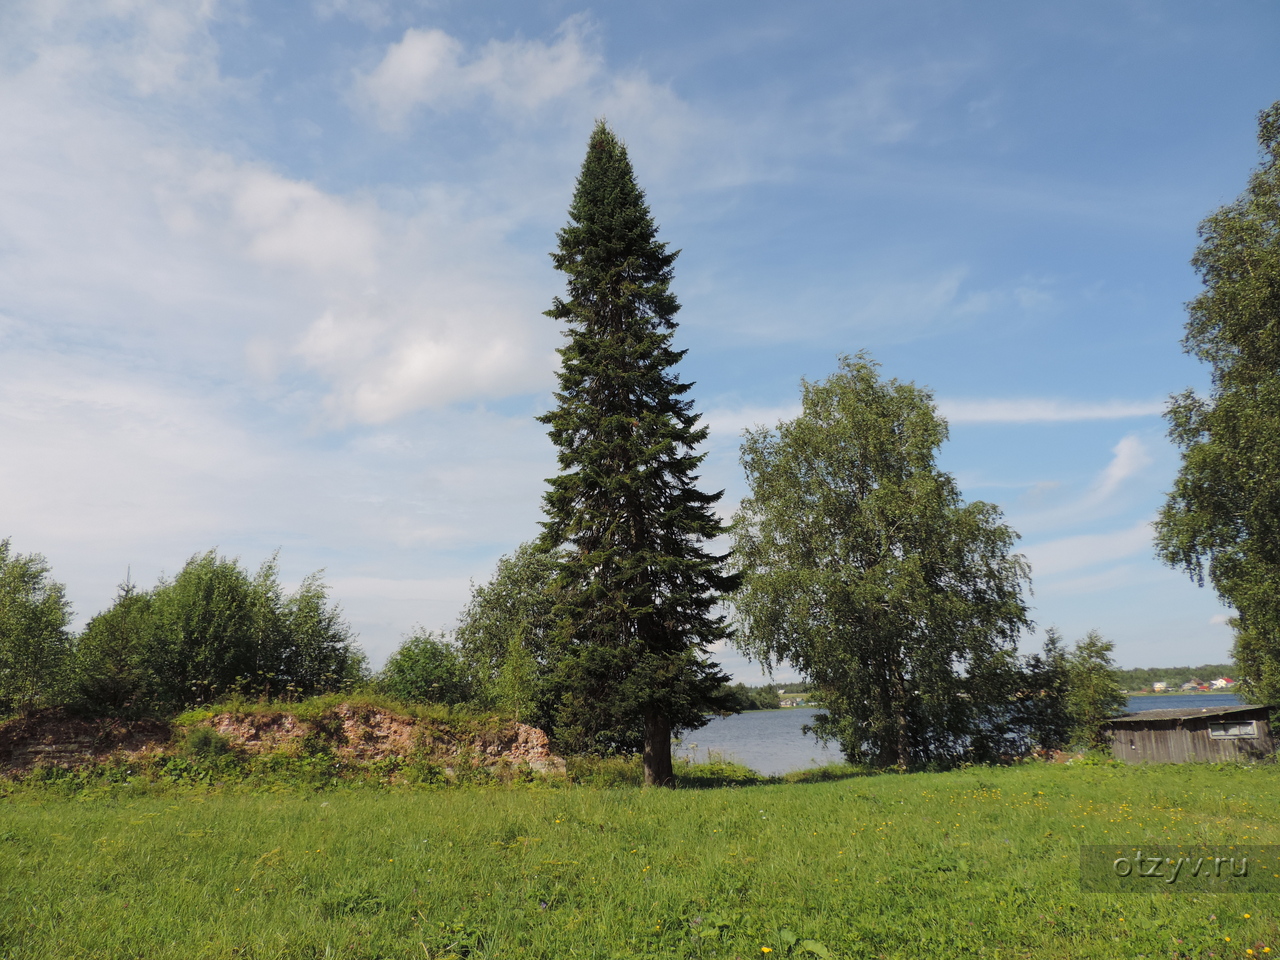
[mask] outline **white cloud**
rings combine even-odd
[[[413,27],[388,46],[378,64],[354,75],[349,100],[356,112],[367,112],[384,131],[399,132],[456,113],[496,115],[501,131],[500,143],[487,161],[499,163],[485,189],[502,194],[513,210],[550,190],[563,191],[566,169],[576,169],[582,140],[595,120],[604,117],[624,137],[647,186],[663,184],[681,193],[695,187],[715,188],[778,175],[777,165],[764,160],[755,148],[776,150],[778,143],[761,120],[735,121],[696,110],[667,85],[653,80],[643,69],[613,69],[604,58],[591,20],[580,14],[564,20],[550,39],[495,39],[471,46],[438,28]]]
[[[773,428],[780,422],[793,419],[801,413],[801,405],[796,403],[776,406],[757,406],[751,405],[734,408],[714,408],[703,413],[701,423],[709,428],[709,440],[714,445],[732,444],[736,446],[744,429]]]
[[[1129,480],[1153,463],[1153,459],[1140,439],[1135,435],[1129,435],[1122,438],[1113,449],[1113,457],[1085,497],[1084,504],[1091,506],[1109,500]]]
[[[1122,438],[1112,449],[1112,456],[1106,466],[1096,475],[1083,492],[1073,500],[1029,513],[1022,513],[1013,520],[1015,527],[1021,530],[1043,530],[1075,525],[1116,513],[1132,501],[1134,490],[1154,460],[1146,445],[1138,436],[1131,434]],[[1035,499],[1043,502],[1044,484],[1037,484],[1033,489],[1037,495]]]
[[[228,176],[225,183],[236,224],[248,233],[247,253],[261,263],[276,263],[304,268],[322,277],[339,271],[366,277],[373,273],[378,253],[379,231],[376,222],[377,213],[368,205],[360,205],[325,194],[312,184],[288,179],[265,169],[232,167],[224,162],[219,164]]]
[[[1021,550],[1031,563],[1033,576],[1058,574],[1112,563],[1152,549],[1152,523],[1145,520],[1129,528],[1108,533],[1070,536],[1027,546]]]
[[[100,88],[123,81],[131,92],[144,97],[158,95],[186,95],[218,84],[217,47],[208,28],[220,11],[216,0],[59,0],[52,2],[13,3],[4,11],[7,31],[13,38],[21,38],[29,53],[35,53],[43,67],[64,76],[90,80]]]
[[[1156,416],[1162,413],[1165,405],[1163,401],[1124,401],[1116,400],[1099,402],[1035,398],[1012,399],[940,399],[937,404],[940,412],[950,423],[962,424],[975,423],[1007,423],[1074,422]]]
[[[90,336],[102,346],[166,358],[165,363],[229,364],[222,375],[239,376],[245,365],[264,378],[316,375],[308,385],[315,415],[334,422],[382,422],[418,408],[542,389],[549,384],[556,328],[541,317],[548,275],[542,256],[517,254],[505,239],[512,220],[488,216],[449,191],[426,191],[415,204],[387,210],[369,197],[337,195],[303,180],[190,143],[123,110],[85,103],[80,87],[38,61],[0,81],[0,108],[9,123],[0,147],[0,292],[7,306],[7,338],[74,341]]]
[[[554,359],[549,350],[533,363],[531,337],[523,339],[502,335],[500,318],[487,318],[460,311],[456,325],[440,324],[416,329],[410,318],[400,317],[400,323],[358,312],[326,313],[310,327],[298,346],[298,353],[313,368],[326,374],[336,387],[326,398],[326,407],[340,421],[352,419],[367,423],[382,423],[423,406],[440,406],[456,400],[521,392],[548,382]]]
[[[440,30],[422,30],[410,28],[398,43],[392,44],[381,62],[372,72],[358,79],[356,88],[374,106],[384,127],[394,129],[401,127],[409,113],[418,105],[432,105],[456,94],[463,81],[458,75],[461,43]]]
[[[584,87],[603,72],[603,58],[590,42],[586,18],[579,16],[564,21],[554,42],[548,43],[538,40],[493,40],[469,55],[460,41],[439,29],[408,28],[400,40],[390,45],[380,63],[368,73],[356,76],[356,94],[373,106],[386,129],[400,129],[414,110],[421,107],[444,111],[464,106],[476,97],[486,98],[499,108],[529,112]]]

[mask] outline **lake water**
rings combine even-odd
[[[687,734],[677,749],[677,755],[704,762],[710,753],[721,754],[766,775],[776,775],[843,760],[837,746],[823,747],[812,735],[805,735],[801,728],[821,711],[813,708],[753,711],[711,720],[705,727]],[[1201,693],[1192,694],[1135,695],[1128,698],[1128,711],[1133,712],[1156,709],[1232,706],[1241,703],[1233,693]]]
[[[1213,707],[1242,705],[1235,693],[1225,692],[1215,693],[1181,694],[1131,695],[1128,699],[1128,711],[1133,712],[1160,709],[1185,709],[1201,707]]]
[[[824,747],[813,737],[802,732],[801,728],[821,711],[811,708],[751,711],[727,717],[713,719],[703,728],[687,733],[677,751],[677,756],[686,756],[698,761],[706,761],[709,752],[719,753],[765,775],[777,775],[793,771],[842,761],[843,757],[835,747]]]

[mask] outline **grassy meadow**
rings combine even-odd
[[[0,958],[342,958],[785,957],[1241,957],[1280,954],[1280,902],[1272,895],[1169,893],[1118,896],[1079,891],[1078,844],[1123,841],[1280,843],[1280,768],[1191,765],[1149,768],[1035,764],[931,774],[848,776],[838,780],[667,790],[542,783],[426,788],[359,786],[270,792],[136,783],[67,791],[48,786],[11,786],[0,804]]]

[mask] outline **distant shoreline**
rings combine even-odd
[[[1156,692],[1133,692],[1125,695],[1129,697],[1159,697],[1172,696],[1211,695],[1234,694],[1234,688],[1225,688],[1216,690],[1194,690],[1190,691],[1172,690]]]

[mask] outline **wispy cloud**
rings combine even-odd
[[[1031,563],[1033,575],[1054,575],[1113,563],[1151,549],[1152,529],[1150,520],[1145,520],[1131,527],[1107,533],[1070,536],[1026,546],[1022,551]]]
[[[1157,416],[1163,412],[1166,401],[1081,401],[1035,398],[995,399],[949,399],[939,399],[937,404],[940,412],[949,422],[959,424],[982,423],[1028,423],[1073,422],[1122,419]]]
[[[1091,507],[1105,502],[1115,495],[1129,479],[1136,476],[1154,461],[1141,440],[1136,435],[1128,435],[1120,440],[1113,449],[1113,455],[1111,460],[1090,488],[1079,507]]]
[[[709,439],[714,444],[737,444],[744,430],[762,427],[774,428],[780,421],[793,419],[801,413],[800,403],[775,406],[762,406],[750,405],[733,408],[713,408],[703,414],[701,423],[709,428]]]
[[[470,44],[438,27],[411,27],[386,47],[378,63],[352,74],[347,99],[354,112],[394,138],[415,135],[439,122],[465,115],[474,132],[483,125],[473,122],[482,117],[493,120],[492,129],[501,131],[491,155],[480,162],[501,164],[487,188],[504,192],[513,204],[527,202],[532,172],[542,170],[549,160],[577,154],[593,121],[604,116],[624,138],[650,190],[659,184],[677,193],[777,177],[777,166],[759,152],[776,153],[780,142],[759,117],[734,117],[701,109],[638,66],[609,63],[594,20],[584,14],[564,19],[550,37],[494,39]],[[565,171],[557,167],[555,176],[562,179]]]
[[[1048,530],[1076,525],[1116,513],[1132,502],[1132,496],[1146,470],[1155,460],[1140,437],[1130,434],[1120,439],[1112,449],[1112,455],[1106,466],[1094,476],[1082,493],[1072,499],[1015,517],[1015,526],[1021,530]],[[1032,490],[1043,498],[1046,486],[1038,483]]]

